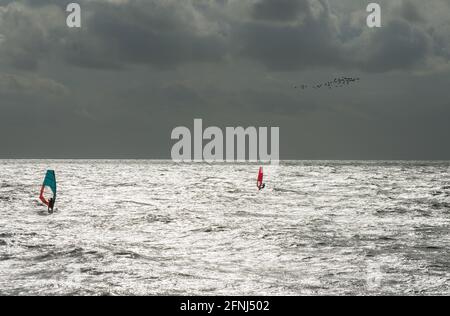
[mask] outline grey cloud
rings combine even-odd
[[[33,75],[24,76],[12,74],[4,74],[0,73],[0,93],[5,94],[31,94],[50,95],[54,95],[59,96],[66,95],[70,92],[64,85],[55,81],[51,79],[43,78]]]
[[[370,72],[383,72],[397,70],[410,71],[420,67],[426,68],[430,58],[434,56],[443,56],[443,50],[435,46],[443,43],[442,38],[429,33],[434,29],[425,27],[424,20],[413,2],[402,2],[401,6],[395,7],[389,16],[384,15],[384,28],[372,30],[365,27],[365,20],[361,20],[358,28],[364,30],[354,32],[347,26],[347,22],[341,20],[331,11],[326,2],[322,1],[302,1],[289,1],[289,4],[297,3],[302,8],[303,18],[299,18],[294,10],[295,17],[285,17],[287,24],[276,24],[262,21],[246,23],[240,26],[238,35],[244,56],[259,61],[272,70],[283,71],[292,71],[314,67],[332,67],[337,69],[349,67]],[[269,1],[259,1],[254,6],[254,13],[267,7],[267,13],[272,12],[277,17],[276,3]],[[262,12],[255,16],[257,20],[264,16]],[[311,7],[315,3],[315,10]]]
[[[259,21],[250,22],[240,25],[237,33],[238,40],[242,48],[243,56],[260,61],[272,70],[290,71],[319,66],[332,66],[337,64],[342,60],[341,55],[341,48],[337,38],[337,30],[332,22],[328,6],[322,6],[319,13],[313,14],[313,10],[309,7],[310,1],[289,1],[289,3],[296,3],[302,10],[304,17],[296,23],[276,24]],[[257,2],[254,7],[265,4],[267,2]]]
[[[395,12],[405,19],[410,22],[424,22],[425,20],[424,18],[417,7],[414,2],[408,1],[403,1],[397,10],[393,11]]]
[[[255,19],[267,20],[280,21],[292,21],[297,19],[301,13],[306,15],[310,14],[310,8],[307,0],[280,0],[276,1],[270,0],[259,0],[253,7],[252,14]]]
[[[179,5],[179,2],[155,0],[147,1],[136,0],[132,2],[115,3],[102,1],[82,1],[84,27],[80,30],[65,28],[65,18],[64,5],[58,5],[53,2],[40,1],[32,6],[10,2],[3,10],[0,16],[0,25],[4,38],[4,45],[0,45],[0,59],[20,69],[35,70],[40,60],[51,57],[57,57],[77,66],[92,68],[120,68],[129,64],[146,64],[167,69],[188,62],[216,62],[221,60],[227,52],[219,35],[209,33],[208,26],[199,24],[208,22],[190,5]]]
[[[412,69],[416,66],[427,61],[427,57],[430,51],[431,39],[425,32],[418,28],[412,26],[406,22],[401,20],[396,20],[391,22],[386,26],[371,36],[370,41],[364,50],[363,54],[367,54],[360,65],[362,69],[375,72],[383,72],[393,70],[405,70]]]
[[[62,32],[61,27],[65,22],[64,16],[62,10],[54,6],[42,8],[33,9],[20,3],[12,2],[0,10],[0,31],[2,35],[2,40],[0,43],[0,62],[8,63],[19,69],[26,70],[36,70],[41,59],[48,59],[53,57],[53,54],[57,52],[56,46],[61,37]]]
[[[191,12],[192,8],[188,6],[177,7],[174,1],[135,1],[131,3],[119,4],[94,4],[95,11],[87,22],[87,29],[91,30],[89,34],[82,34],[92,42],[97,42],[101,44],[97,49],[89,50],[90,45],[84,45],[80,50],[87,61],[83,63],[80,58],[80,64],[86,64],[102,58],[106,61],[99,65],[123,63],[148,64],[158,67],[166,68],[189,62],[212,62],[220,60],[226,51],[219,38],[198,29],[195,23],[195,12]],[[75,52],[71,52],[72,60],[76,59]]]
[[[239,40],[243,48],[241,52],[246,57],[260,61],[270,69],[275,70],[290,71],[319,66],[323,67],[335,65],[341,60],[341,51],[335,40],[328,31],[326,26],[318,22],[310,21],[307,25],[301,26],[274,26],[257,23],[250,23],[242,26],[239,35]]]
[[[0,61],[24,70],[36,70],[42,60],[59,60],[78,67],[106,69],[122,69],[130,65],[148,65],[163,69],[175,68],[188,63],[221,63],[226,60],[235,61],[243,57],[257,61],[271,70],[292,71],[316,67],[353,68],[368,71],[412,70],[419,65],[424,66],[429,58],[438,56],[448,60],[449,52],[446,33],[442,34],[441,27],[433,27],[433,22],[421,15],[413,2],[402,2],[391,11],[386,10],[385,26],[379,30],[368,30],[362,19],[361,25],[351,28],[325,0],[293,0],[244,2],[249,9],[247,19],[244,10],[236,18],[228,8],[236,2],[221,1],[210,1],[140,0],[119,2],[99,1],[82,1],[84,25],[81,30],[65,28],[64,4],[43,0],[37,2],[29,1],[22,5],[8,0],[0,14],[0,25],[3,37],[0,47]]]

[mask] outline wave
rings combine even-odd
[[[205,227],[191,230],[191,232],[201,232],[206,233],[221,232],[226,231],[228,228],[224,226],[218,225],[213,225],[211,226]]]

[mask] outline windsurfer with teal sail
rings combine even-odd
[[[56,180],[55,171],[51,170],[48,170],[45,177],[41,190],[40,195],[40,199],[44,204],[48,206],[48,211],[49,213],[53,213],[54,207],[56,200],[57,187]],[[49,188],[53,194],[52,197],[51,197],[47,200],[45,196],[46,190],[46,188]]]

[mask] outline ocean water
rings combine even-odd
[[[176,164],[169,161],[42,161],[2,160],[0,164],[0,295],[339,295],[412,294],[427,295],[450,295],[450,162],[325,162],[287,161],[278,166],[265,166],[267,188],[259,193],[255,186],[259,166],[252,164]],[[59,191],[55,214],[49,215],[38,201],[39,189],[47,169],[56,169]]]

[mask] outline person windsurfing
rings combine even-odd
[[[52,198],[50,198],[48,202],[48,211],[49,213],[53,213],[54,209],[55,200]]]
[[[48,207],[48,211],[49,213],[53,213],[54,208],[56,200],[57,192],[57,186],[55,172],[54,170],[48,170],[41,188],[40,195],[39,197],[40,201]],[[46,196],[47,187],[50,191],[51,189],[52,196],[47,200]]]
[[[265,188],[265,183],[263,181],[263,177],[264,177],[263,173],[263,169],[264,168],[260,167],[257,180],[257,186],[259,190],[261,190]]]

